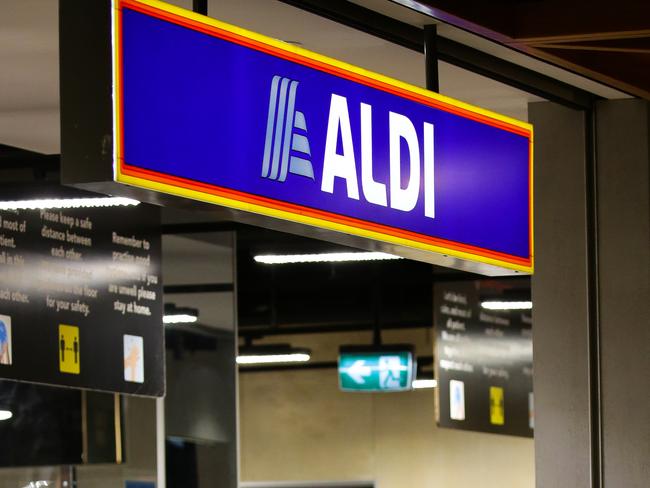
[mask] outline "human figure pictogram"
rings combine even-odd
[[[64,336],[61,333],[60,340],[60,346],[61,362],[64,363],[65,361],[65,355],[66,345]]]

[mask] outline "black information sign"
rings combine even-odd
[[[162,305],[160,217],[159,209],[142,204],[128,207],[0,211],[0,378],[150,396],[162,396],[164,392],[164,332],[162,322]]]
[[[534,418],[532,379],[532,323],[530,311],[494,311],[481,308],[479,282],[456,282],[436,285],[434,295],[434,324],[436,331],[435,365],[438,382],[438,424],[442,427],[529,437],[533,436]]]

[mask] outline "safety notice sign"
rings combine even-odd
[[[160,274],[160,216],[158,208],[140,204],[132,207],[97,208],[21,209],[0,211],[0,378],[47,384],[148,396],[164,395],[164,331],[162,321],[162,284]],[[62,198],[79,197],[79,192],[58,188],[49,190],[51,195]],[[22,195],[4,196],[7,200],[25,198],[24,190]]]

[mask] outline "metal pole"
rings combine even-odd
[[[439,93],[438,51],[437,46],[437,26],[433,24],[424,26],[424,46],[425,60],[426,82],[426,89]]]
[[[193,11],[200,14],[208,16],[208,0],[193,0]]]
[[[603,475],[602,400],[601,360],[600,301],[599,251],[598,242],[599,235],[598,214],[598,179],[596,141],[597,137],[596,120],[596,106],[585,112],[586,144],[585,173],[586,177],[587,266],[588,332],[589,351],[588,356],[589,388],[590,434],[591,450],[590,454],[591,468],[591,488],[602,488],[604,484]]]
[[[373,294],[374,317],[373,340],[373,345],[378,347],[382,345],[382,291],[382,281],[380,265],[378,263],[374,263],[373,269],[375,280]]]
[[[61,466],[59,469],[59,477],[58,484],[55,486],[58,488],[76,488],[76,470],[74,466]]]

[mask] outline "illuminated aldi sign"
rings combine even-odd
[[[215,204],[232,209],[386,243],[396,253],[411,250],[523,272],[532,272],[532,126],[203,16],[153,0],[112,0],[113,178],[117,183]]]

